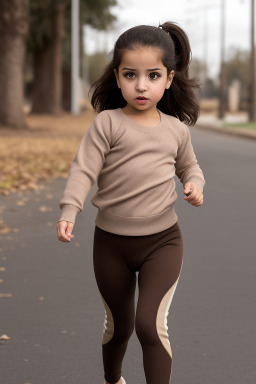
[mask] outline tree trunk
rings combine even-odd
[[[50,40],[45,40],[43,44],[35,51],[34,58],[34,85],[33,89],[32,112],[35,113],[42,113],[59,114],[62,110],[62,42],[64,35],[65,12],[66,4],[60,1],[54,4],[54,12],[53,23],[54,37]]]
[[[23,75],[23,71],[25,48],[25,37],[27,33],[28,26],[26,13],[27,1],[25,0],[1,0],[0,5],[0,124],[12,128],[21,128],[26,126],[23,109],[24,96]]]
[[[65,111],[70,112],[71,110],[71,72],[70,68],[63,68],[62,73],[62,100],[63,108]]]

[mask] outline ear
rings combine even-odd
[[[117,84],[120,89],[121,87],[120,86],[119,75],[118,77],[118,72],[115,68],[114,71],[116,79]]]
[[[173,80],[175,73],[173,69],[169,74],[168,77],[166,85],[166,87],[164,88],[169,89]]]

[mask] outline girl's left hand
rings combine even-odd
[[[188,203],[189,203],[196,207],[203,205],[203,194],[201,188],[194,182],[189,182],[185,184],[184,189],[184,194],[188,196],[183,197],[185,198],[183,199],[188,201]]]

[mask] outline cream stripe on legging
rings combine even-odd
[[[147,384],[169,384],[170,380],[172,363],[172,353],[167,331],[167,318],[170,306],[177,284],[182,264],[182,238],[178,222],[173,227],[156,234],[145,236],[122,236],[106,232],[96,227],[94,239],[94,267],[97,284],[105,307],[105,316],[102,345],[105,380],[111,384],[115,384],[120,379],[122,364],[128,342],[135,325],[135,329],[142,348],[144,368]],[[139,296],[135,315],[134,299],[136,284],[136,272],[138,272]]]

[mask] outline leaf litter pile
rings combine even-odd
[[[19,191],[34,190],[38,188],[38,182],[48,179],[55,178],[66,178],[72,161],[78,148],[82,137],[95,116],[94,112],[90,109],[88,109],[78,116],[73,116],[69,114],[63,114],[59,116],[39,115],[28,115],[26,119],[27,121],[28,129],[16,130],[4,128],[0,128],[0,194],[5,195]]]

